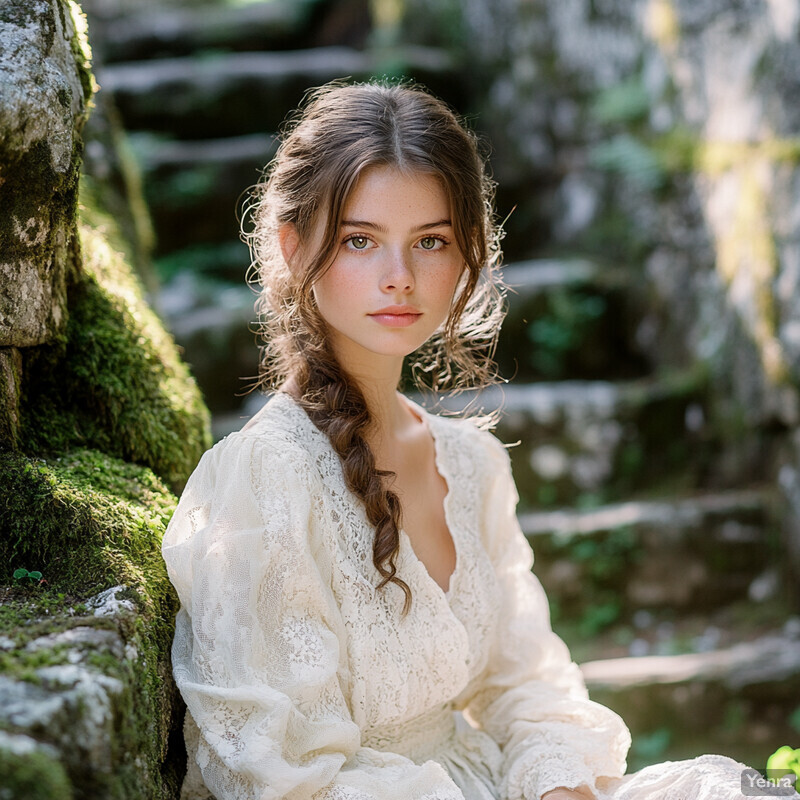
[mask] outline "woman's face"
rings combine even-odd
[[[334,352],[344,365],[370,365],[376,357],[402,358],[420,347],[447,318],[464,265],[464,259],[455,242],[448,199],[439,179],[427,173],[403,173],[392,167],[372,167],[360,176],[345,206],[337,253],[331,267],[313,284],[313,293],[320,313],[330,328]]]

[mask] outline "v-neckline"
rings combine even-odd
[[[418,415],[425,426],[432,439],[434,448],[434,462],[436,471],[445,482],[447,486],[447,491],[442,502],[445,525],[450,536],[455,554],[455,565],[448,579],[448,586],[447,591],[435,580],[414,550],[411,540],[404,528],[400,529],[400,536],[405,538],[405,542],[412,557],[428,579],[444,597],[449,604],[453,597],[456,578],[459,572],[461,561],[458,541],[449,511],[453,495],[454,481],[446,465],[442,452],[443,448],[435,429],[435,422],[431,422],[434,416],[418,404],[401,394],[402,400],[411,407],[412,412]]]
[[[462,561],[456,529],[452,522],[451,508],[455,482],[446,462],[443,445],[437,432],[435,416],[421,406],[404,395],[400,394],[403,400],[425,425],[433,441],[435,469],[447,485],[447,491],[443,500],[443,511],[446,527],[450,535],[455,553],[455,566],[448,580],[448,589],[444,590],[440,584],[435,580],[415,551],[410,538],[404,528],[399,529],[399,541],[406,549],[411,561],[441,596],[449,606],[452,601],[457,579],[459,575]],[[301,404],[290,393],[276,389],[271,398],[281,395],[288,399],[291,405],[301,412],[304,419],[323,435],[334,455],[336,452],[325,434],[316,427]]]

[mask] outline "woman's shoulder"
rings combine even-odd
[[[307,474],[314,464],[314,449],[320,445],[319,437],[324,435],[313,424],[302,409],[284,393],[275,392],[242,429],[232,432],[217,442],[205,453],[198,466],[216,471],[229,469],[233,463],[245,459],[252,462],[257,458],[260,471],[275,469],[279,471]]]
[[[288,393],[277,391],[270,395],[262,407],[235,435],[243,439],[264,443],[269,443],[302,450],[309,450],[318,439],[324,435],[312,422],[301,406]]]

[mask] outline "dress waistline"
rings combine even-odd
[[[392,726],[383,726],[364,731],[362,737],[362,745],[378,750],[389,751],[401,754],[418,763],[433,758],[444,749],[448,742],[455,736],[456,730],[455,712],[452,704],[448,703],[402,723]]]

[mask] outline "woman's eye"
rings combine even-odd
[[[436,237],[425,237],[420,240],[420,248],[427,250],[432,250],[436,249],[443,244],[442,240]]]
[[[354,236],[347,240],[354,250],[363,250],[367,248],[369,244],[369,240],[365,237],[361,236]]]

